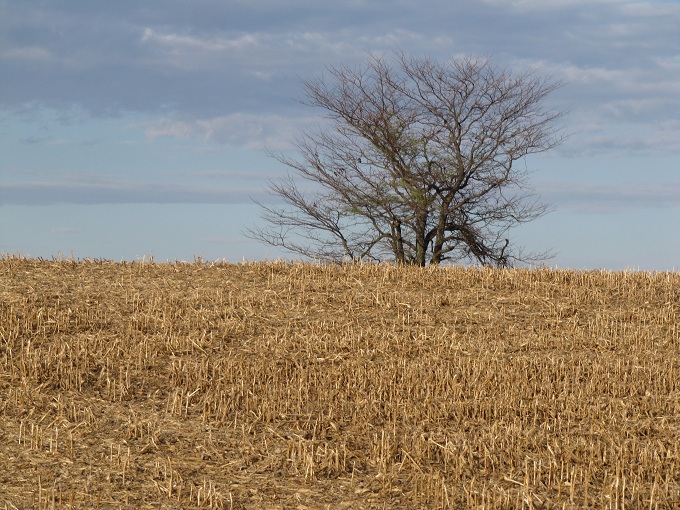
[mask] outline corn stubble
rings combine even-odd
[[[0,508],[486,508],[680,508],[680,274],[674,273],[593,272],[451,268],[427,269],[369,265],[340,267],[282,263],[182,264],[47,261],[5,256],[0,262],[0,504]]]

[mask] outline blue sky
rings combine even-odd
[[[608,0],[459,0],[339,0],[331,3],[314,0],[119,0],[111,2],[0,0],[0,252],[38,257],[179,260],[259,260],[279,258],[284,254],[246,238],[241,232],[258,221],[258,211],[250,199],[269,200],[263,191],[267,181],[288,171],[265,153],[265,149],[286,151],[296,133],[319,124],[321,112],[303,106],[300,80],[320,74],[326,65],[361,63],[369,52],[426,55],[442,60],[461,55],[488,55],[497,63],[519,71],[529,69],[567,83],[549,99],[548,106],[569,111],[561,123],[570,136],[558,149],[526,159],[534,189],[554,206],[554,212],[514,232],[514,240],[530,251],[553,250],[557,255],[547,263],[552,267],[663,270],[680,269],[680,2]]]

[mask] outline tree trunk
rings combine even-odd
[[[399,265],[405,265],[406,261],[402,233],[401,228],[401,224],[399,221],[395,221],[392,225],[392,247],[393,253],[395,257],[395,262]]]
[[[423,267],[426,265],[427,253],[427,242],[426,238],[427,220],[427,210],[418,211],[415,225],[416,229],[415,236],[415,254],[414,265]]]

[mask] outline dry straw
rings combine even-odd
[[[680,275],[672,273],[444,268],[398,268],[384,265],[336,266],[279,263],[227,264],[175,264],[50,261],[5,257],[0,262],[0,508],[328,508],[680,508]]]

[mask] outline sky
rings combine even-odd
[[[360,65],[370,54],[428,56],[442,61],[463,56],[488,56],[498,65],[519,72],[528,70],[566,83],[546,100],[546,107],[568,111],[560,122],[568,137],[557,149],[525,159],[532,187],[554,211],[512,232],[512,241],[532,252],[551,250],[556,255],[545,263],[555,268],[670,271],[680,269],[680,1],[576,0],[353,0],[118,0],[114,2],[71,0],[0,0],[0,254],[47,258],[174,261],[223,260],[231,262],[270,260],[292,256],[247,238],[243,231],[261,221],[253,199],[267,202],[266,184],[288,172],[268,151],[290,151],[296,134],[319,126],[323,113],[304,105],[301,81],[320,75],[328,65]]]

